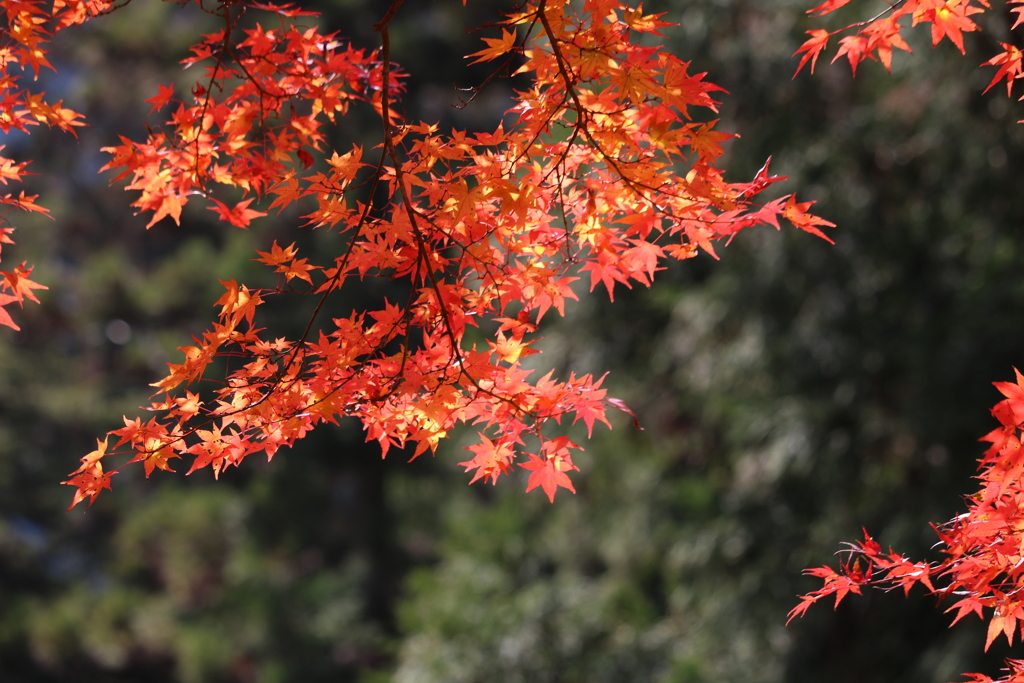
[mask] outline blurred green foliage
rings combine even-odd
[[[533,681],[945,682],[966,670],[996,671],[1005,648],[982,658],[983,628],[977,619],[952,628],[928,596],[870,595],[832,612],[823,604],[787,629],[784,615],[813,584],[800,570],[823,563],[863,525],[902,551],[926,557],[935,538],[928,525],[959,513],[997,394],[989,385],[1019,363],[1024,284],[1014,266],[1024,247],[1015,173],[1024,162],[1020,106],[996,93],[980,96],[987,77],[976,66],[993,47],[974,35],[967,59],[920,36],[913,55],[898,55],[891,78],[876,64],[853,79],[842,63],[791,79],[809,3],[793,0],[658,0],[645,8],[667,12],[669,47],[729,91],[720,110],[726,127],[743,135],[728,145],[727,167],[734,178],[751,177],[770,154],[785,183],[837,224],[834,246],[796,231],[741,233],[716,262],[704,257],[668,268],[653,288],[587,296],[547,332],[537,364],[554,364],[560,373],[612,371],[606,386],[636,411],[646,431],[636,431],[625,414],[590,440],[575,481],[579,492],[552,505],[518,481],[468,487],[458,463],[469,433],[444,444],[434,460],[381,459],[353,423],[318,431],[270,464],[251,462],[220,477],[124,473],[88,512],[64,513],[71,494],[57,483],[123,414],[133,415],[177,347],[206,328],[221,278],[267,278],[249,259],[275,239],[327,252],[337,246],[330,233],[295,232],[296,215],[267,218],[247,233],[215,224],[212,212],[190,211],[180,227],[161,224],[146,232],[126,207],[130,197],[95,172],[105,162],[97,150],[120,134],[139,136],[157,83],[175,82],[184,93],[193,74],[176,70],[195,33],[214,30],[208,16],[173,4],[138,0],[57,46],[46,87],[89,118],[78,143],[59,135],[6,136],[7,148],[34,160],[32,188],[53,211],[54,221],[24,221],[11,260],[29,260],[50,289],[20,315],[23,332],[0,337],[0,681],[402,681]],[[479,36],[464,29],[494,19],[501,2],[437,2],[405,5],[392,32],[396,60],[409,72],[407,113],[451,127],[488,128],[507,106],[509,83],[491,85],[467,109],[452,108],[488,71],[463,65]],[[326,23],[372,48],[379,2],[322,2]],[[376,141],[372,116],[356,115],[337,130],[337,145]],[[302,327],[308,310],[270,306],[268,326]],[[337,303],[355,307],[367,290]],[[1009,32],[993,15],[995,36]]]

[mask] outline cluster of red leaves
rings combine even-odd
[[[961,53],[965,52],[963,33],[976,31],[980,28],[972,17],[991,9],[990,0],[901,0],[888,3],[888,7],[871,19],[852,24],[831,32],[822,28],[806,32],[811,36],[795,53],[802,54],[797,73],[810,61],[812,73],[818,57],[828,46],[829,39],[835,35],[844,34],[832,62],[846,56],[854,75],[859,64],[868,59],[881,61],[888,71],[891,67],[893,49],[911,51],[901,34],[908,28],[922,24],[930,24],[933,48],[946,38],[953,43]],[[1008,97],[1011,93],[1013,82],[1023,76],[1022,59],[1024,55],[1019,48],[1007,43],[1000,43],[1003,51],[981,65],[999,67],[985,91],[1005,79]],[[829,14],[848,4],[852,0],[828,0],[808,12],[818,16]],[[1019,5],[1009,10],[1017,15],[1013,29],[1024,21],[1024,0],[1007,0],[1007,5]]]
[[[21,0],[2,3],[6,28],[0,31],[0,66],[4,70],[0,80],[0,132],[6,133],[15,130],[26,132],[42,123],[75,134],[74,127],[82,125],[81,115],[62,106],[62,101],[47,102],[45,92],[36,92],[21,83],[29,69],[37,80],[41,67],[53,68],[46,58],[45,46],[56,31],[81,22],[87,15],[86,4],[75,0],[54,2],[52,8],[40,0]],[[0,326],[19,329],[5,307],[16,302],[21,306],[25,299],[38,302],[33,290],[47,288],[29,279],[33,269],[22,263],[10,270],[0,270]],[[35,202],[38,197],[21,192],[0,194],[0,246],[13,243],[11,235],[14,229],[7,218],[10,211],[19,210],[47,214],[47,210]],[[4,147],[0,145],[0,184],[16,183],[25,175],[28,162],[18,162],[2,154]]]
[[[998,382],[994,384],[1005,397],[991,411],[1001,425],[980,440],[992,443],[980,461],[980,490],[967,499],[968,511],[936,529],[945,559],[934,563],[912,562],[891,550],[885,552],[866,532],[864,541],[848,545],[854,561],[842,563],[838,571],[826,566],[808,570],[808,574],[824,579],[823,587],[801,598],[801,602],[790,612],[790,619],[803,614],[813,602],[834,594],[836,606],[848,593],[860,593],[863,586],[900,587],[907,592],[917,583],[943,599],[956,599],[946,610],[956,612],[953,624],[971,612],[982,618],[991,609],[985,649],[1000,635],[1005,635],[1011,645],[1018,627],[1024,639],[1024,476],[1024,450],[1021,446],[1024,426],[1024,375],[1017,371],[1016,383]],[[1001,681],[1016,683],[1024,682],[1024,661],[1009,660],[1009,677]],[[989,677],[972,673],[973,680],[991,682]]]
[[[824,581],[823,587],[803,597],[790,613],[790,620],[805,613],[812,603],[834,594],[836,606],[847,595],[869,585],[908,590],[918,583],[942,599],[956,598],[947,611],[957,611],[953,624],[971,612],[983,618],[986,610],[991,609],[985,649],[1002,633],[1011,644],[1019,625],[1024,639],[1024,454],[1020,448],[1024,423],[1024,377],[1017,371],[1017,384],[1001,382],[994,384],[1006,398],[991,410],[1001,426],[981,439],[992,443],[980,461],[981,490],[967,499],[968,511],[943,525],[935,527],[945,559],[935,563],[913,562],[890,550],[886,552],[866,533],[862,542],[848,544],[852,562],[842,562],[838,570],[826,566],[806,571]],[[963,33],[980,29],[971,17],[990,9],[989,0],[898,0],[872,18],[831,32],[821,29],[809,31],[810,37],[793,56],[803,53],[797,73],[810,61],[811,71],[832,35],[846,33],[833,60],[846,56],[853,71],[866,59],[877,59],[890,69],[893,48],[910,51],[900,32],[922,23],[930,24],[933,47],[946,38],[964,53]],[[1022,51],[1010,44],[1000,43],[1004,51],[981,65],[999,67],[985,92],[1004,79],[1010,96],[1014,81],[1022,77]],[[1024,660],[1007,660],[1007,675],[999,683],[1024,683]],[[851,0],[829,0],[808,12],[822,17],[848,4]],[[1017,16],[1013,29],[1024,21],[1024,5],[1011,9]],[[990,676],[967,674],[972,680],[992,683]],[[1024,0],[1007,0],[1007,5],[1023,5]]]
[[[140,193],[133,205],[150,214],[149,225],[166,217],[178,222],[187,201],[203,201],[226,222],[244,228],[270,210],[307,205],[307,225],[341,234],[345,245],[338,254],[301,257],[295,246],[272,245],[256,259],[273,270],[274,288],[226,281],[213,327],[181,349],[184,357],[159,381],[150,419],[128,419],[105,437],[65,483],[76,488],[73,504],[95,498],[122,466],[141,462],[147,474],[190,458],[189,472],[209,466],[215,474],[256,452],[270,457],[320,424],[354,416],[383,451],[409,446],[412,458],[431,450],[459,423],[477,424],[482,438],[464,465],[476,480],[494,481],[518,464],[530,472],[528,489],[541,488],[552,501],[559,487],[571,490],[572,442],[556,432],[563,421],[607,424],[606,407],[622,407],[593,376],[535,377],[522,365],[541,319],[551,310],[562,313],[578,274],[589,273],[590,288],[649,283],[665,259],[687,259],[753,224],[779,226],[780,218],[821,237],[826,223],[790,194],[759,205],[753,198],[776,180],[766,167],[748,183],[726,183],[716,162],[729,135],[715,129],[716,87],[671,54],[639,41],[667,24],[618,0],[529,0],[504,20],[501,37],[487,40],[476,61],[502,60],[528,79],[505,120],[490,132],[472,135],[404,119],[396,103],[403,91],[391,58],[388,28],[402,1],[394,0],[379,24],[380,50],[359,50],[309,24],[314,16],[294,8],[234,0],[203,8],[224,20],[222,30],[203,37],[183,64],[203,71],[189,93],[178,95],[166,85],[148,102],[171,116],[142,142],[122,138],[106,167]],[[10,26],[37,36],[113,11],[115,5],[99,0],[60,2],[50,12],[34,1],[4,0]],[[317,310],[303,335],[289,340],[258,327],[258,306],[278,295],[315,296]],[[324,129],[354,106],[369,106],[380,116],[381,144],[375,151],[328,149]],[[358,311],[331,311],[331,295],[344,287],[358,288],[369,278],[400,280],[408,285],[408,299]],[[39,120],[69,128],[77,115],[37,107]],[[44,60],[40,40],[26,38],[18,60]],[[213,359],[228,356],[233,368],[226,377],[210,378]],[[254,11],[268,12],[270,27],[246,22]],[[22,108],[38,100],[25,94]],[[118,454],[123,464],[105,467]]]
[[[114,182],[131,175],[127,189],[142,193],[132,205],[152,213],[147,228],[166,216],[180,224],[181,211],[191,195],[205,197],[222,220],[242,229],[266,213],[247,208],[253,198],[240,201],[229,207],[214,197],[215,186],[235,187],[259,197],[281,186],[284,178],[294,178],[296,158],[305,169],[313,165],[313,155],[324,153],[323,125],[346,113],[353,100],[379,99],[382,72],[379,56],[355,49],[314,29],[293,25],[289,20],[310,14],[286,7],[264,7],[278,13],[276,28],[239,28],[242,12],[222,11],[224,27],[192,47],[192,56],[182,61],[186,68],[202,64],[204,73],[191,90],[189,104],[175,99],[173,86],[161,86],[158,95],[148,101],[155,111],[170,106],[174,109],[165,127],[152,132],[144,144],[121,137],[121,144],[103,149],[114,157],[102,170],[119,170]],[[279,207],[294,200],[294,196],[276,203]],[[295,105],[304,103],[301,114]],[[392,85],[393,94],[398,92],[397,84]]]

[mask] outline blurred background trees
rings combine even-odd
[[[987,409],[1020,357],[1024,284],[1015,267],[1024,250],[1016,172],[1024,162],[1024,113],[1013,101],[983,90],[981,36],[969,35],[966,59],[948,45],[932,51],[924,34],[888,77],[880,66],[864,67],[855,82],[840,64],[791,79],[810,4],[801,0],[658,0],[645,8],[668,13],[668,47],[724,88],[722,117],[742,138],[729,143],[727,167],[734,178],[750,178],[765,160],[837,227],[834,247],[801,232],[746,231],[719,255],[672,266],[651,289],[585,297],[546,335],[543,360],[565,373],[612,371],[605,385],[634,409],[646,431],[635,431],[627,418],[590,440],[573,495],[552,504],[514,484],[466,487],[459,437],[443,444],[434,460],[383,460],[352,423],[319,431],[267,465],[251,462],[220,477],[127,474],[87,512],[65,513],[71,490],[56,484],[105,431],[145,401],[147,385],[209,319],[220,279],[254,273],[253,250],[295,235],[296,215],[269,216],[247,233],[216,224],[212,212],[186,211],[181,228],[160,224],[147,232],[128,208],[129,196],[95,172],[106,160],[97,150],[121,134],[139,137],[157,83],[191,83],[176,65],[209,18],[192,8],[139,0],[61,41],[44,88],[89,118],[77,141],[60,134],[8,135],[0,143],[35,160],[33,185],[56,219],[24,221],[13,257],[36,266],[43,304],[22,310],[21,332],[0,334],[0,675],[3,681],[431,681],[945,682],[965,670],[995,672],[1008,649],[999,644],[982,660],[983,628],[969,620],[953,629],[928,596],[870,595],[783,627],[787,610],[814,584],[800,570],[830,561],[841,540],[857,538],[862,524],[884,542],[924,557],[935,539],[928,525],[957,515],[991,422]],[[510,83],[495,82],[464,110],[453,106],[488,75],[486,64],[467,70],[462,55],[476,50],[480,34],[465,31],[495,19],[503,2],[408,2],[392,27],[394,57],[409,74],[408,115],[460,127],[483,127],[505,110]],[[371,48],[381,7],[365,0],[321,0],[324,24]],[[376,126],[357,117],[344,122],[337,138],[375,144]],[[303,325],[305,311],[279,311],[280,325]],[[312,245],[330,237],[306,231],[298,237]]]

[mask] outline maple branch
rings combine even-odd
[[[410,125],[396,110],[399,70],[392,62],[389,27],[403,3],[393,0],[375,27],[381,35],[381,51],[335,51],[333,38],[281,22],[281,30],[248,32],[236,45],[239,16],[225,0],[218,7],[225,31],[200,41],[187,64],[214,60],[193,92],[197,102],[174,115],[177,133],[154,132],[146,146],[124,141],[110,166],[134,175],[129,189],[144,191],[138,207],[176,220],[200,173],[251,192],[278,194],[270,208],[315,196],[321,207],[307,216],[310,225],[342,225],[349,238],[333,259],[333,270],[296,258],[293,247],[258,253],[279,274],[275,289],[251,289],[230,281],[213,329],[183,349],[186,359],[155,386],[165,389],[163,402],[150,405],[167,416],[111,432],[151,469],[188,452],[196,457],[192,470],[214,463],[214,472],[262,449],[270,456],[320,423],[355,414],[386,454],[389,446],[417,443],[417,456],[458,423],[477,421],[502,431],[499,451],[477,453],[473,466],[490,477],[506,471],[523,438],[532,433],[541,441],[541,455],[572,467],[565,441],[546,437],[545,424],[572,412],[590,428],[610,402],[591,376],[529,382],[519,359],[543,314],[576,296],[568,284],[581,261],[610,289],[634,279],[647,284],[664,253],[656,241],[685,230],[689,242],[670,253],[682,259],[717,236],[693,223],[721,220],[736,230],[748,224],[726,215],[739,191],[724,183],[712,163],[720,134],[683,123],[668,126],[701,157],[680,192],[669,174],[673,163],[687,164],[677,140],[637,128],[633,118],[666,105],[676,119],[688,104],[715,108],[705,85],[667,79],[690,79],[683,64],[645,57],[629,32],[651,30],[658,22],[617,1],[612,11],[626,13],[621,21],[602,13],[574,19],[545,14],[552,2],[532,2],[508,23],[527,25],[520,41],[507,31],[482,54],[512,53],[504,64],[532,45],[523,72],[534,71],[535,91],[517,93],[518,122],[509,132],[439,135],[427,124]],[[381,116],[384,142],[373,172],[355,151],[326,160],[334,170],[300,178],[297,163],[314,164],[309,151],[321,151],[321,111],[330,119],[353,99],[368,101]],[[387,301],[380,310],[354,311],[312,341],[332,292],[343,287],[349,276],[388,278],[411,284],[404,309]],[[254,324],[255,308],[274,293],[320,294],[298,340],[268,340]],[[195,393],[172,399],[170,389],[200,381],[214,358],[244,359],[204,401]],[[501,323],[487,353],[465,348],[467,325]],[[77,500],[97,494],[100,452],[79,469]],[[246,209],[249,199],[230,209],[208,195],[223,219],[244,228],[258,212]],[[600,54],[626,66],[610,75],[585,75]],[[529,489],[542,484],[549,496],[569,479],[541,478],[532,461]],[[370,198],[358,208],[346,205],[353,186]],[[162,87],[155,104],[162,106],[173,92]],[[314,268],[324,271],[319,285],[307,275]],[[312,115],[298,113],[302,102],[312,103]],[[233,163],[210,167],[215,154]],[[232,109],[226,126],[220,107]],[[501,74],[502,65],[480,87]]]
[[[905,2],[907,0],[894,0],[888,7],[877,14],[873,17],[867,20],[852,24],[839,31],[841,31],[852,27],[868,25],[869,24],[892,12]]]
[[[382,50],[382,71],[381,108],[384,131],[384,147],[393,162],[398,186],[402,194],[402,203],[409,219],[416,238],[418,257],[418,266],[422,264],[435,295],[440,314],[444,323],[444,333],[449,339],[453,356],[452,361],[458,364],[460,375],[466,376],[479,392],[508,404],[519,414],[532,415],[514,400],[484,388],[477,379],[466,368],[465,358],[462,353],[460,340],[455,337],[455,329],[451,322],[440,286],[434,274],[426,251],[425,240],[417,219],[417,212],[412,204],[413,199],[407,187],[401,161],[395,148],[390,119],[389,77],[390,73],[390,40],[388,25],[401,5],[403,0],[393,0],[392,4],[382,20],[373,27],[381,34]]]
[[[564,57],[558,44],[560,40],[556,35],[546,15],[546,8],[547,0],[540,0],[538,4],[539,16],[555,57],[557,66],[568,96],[573,100],[577,114],[574,130],[582,129],[584,135],[592,146],[623,181],[639,198],[657,208],[647,196],[639,190],[633,180],[627,177],[615,159],[604,151],[600,143],[596,140],[586,124],[590,111],[583,106],[575,87],[575,82],[568,72]]]
[[[473,93],[468,100],[459,99],[459,105],[455,105],[459,110],[463,109],[473,102],[485,86],[491,82],[503,72],[507,73],[511,64],[517,55],[517,53],[511,53],[501,64],[494,68],[490,74],[477,86],[469,88],[460,88],[455,85],[456,89],[464,92],[469,91]],[[537,18],[535,16],[534,19],[526,30],[523,38],[519,40],[515,48],[517,52],[521,52],[526,43],[529,39],[531,33],[537,22]]]
[[[208,110],[218,72],[230,47],[230,37],[234,30],[235,25],[231,20],[231,14],[230,7],[222,4],[224,10],[223,15],[225,24],[223,29],[224,37],[216,62],[211,72],[206,90],[204,101],[200,109],[199,123],[196,127],[195,140],[195,165],[194,170],[197,181],[200,177],[200,139],[202,135],[205,116]]]

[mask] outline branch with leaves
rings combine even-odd
[[[814,602],[834,596],[836,607],[849,593],[860,594],[863,587],[900,588],[907,592],[917,584],[951,605],[946,610],[955,613],[954,624],[970,613],[989,620],[985,650],[1002,634],[1011,645],[1019,627],[1024,638],[1024,455],[1021,447],[1024,425],[1024,375],[1016,371],[1016,383],[998,382],[994,384],[1004,397],[991,411],[1000,426],[981,439],[992,444],[979,461],[980,490],[966,498],[967,511],[935,529],[944,559],[934,562],[914,562],[892,550],[885,551],[866,531],[862,541],[848,545],[846,558],[837,569],[827,566],[810,569],[805,573],[823,580],[822,587],[801,597],[801,602],[790,611],[790,620],[805,613]],[[812,36],[793,55],[802,55],[797,74],[809,61],[812,73],[818,57],[827,47],[831,36],[843,35],[833,61],[845,55],[855,75],[857,66],[868,59],[880,61],[889,70],[893,49],[910,50],[901,33],[920,24],[930,24],[932,47],[947,39],[965,54],[963,33],[982,30],[972,17],[992,9],[988,0],[902,0],[891,4],[869,20],[853,23],[834,31],[818,29],[807,32]],[[1022,50],[1010,44],[1000,43],[1004,51],[981,65],[998,67],[985,92],[1004,80],[1009,97],[1015,81],[1022,77]],[[1024,683],[1024,660],[1009,659],[1006,676],[996,683]],[[851,0],[830,0],[808,12],[823,17],[848,4]],[[1006,4],[1017,17],[1012,29],[1024,22],[1024,0],[1008,0]],[[967,674],[971,680],[992,683],[990,676]]]
[[[836,606],[850,593],[860,594],[863,587],[900,588],[906,593],[919,584],[942,600],[953,600],[946,611],[955,613],[953,624],[971,613],[989,620],[985,650],[1002,634],[1011,645],[1018,627],[1024,636],[1024,462],[1021,440],[1024,436],[1024,377],[1018,370],[1015,383],[999,382],[994,384],[1004,397],[991,411],[1001,425],[980,440],[992,443],[981,459],[979,472],[980,490],[967,498],[967,511],[935,529],[944,560],[936,562],[913,562],[890,549],[887,553],[865,530],[864,541],[848,544],[848,559],[836,569],[826,566],[807,570],[807,574],[823,579],[823,587],[802,597],[800,603],[790,611],[790,620],[805,613],[811,605],[821,599],[834,596]],[[1024,682],[1024,661],[1008,660],[1009,676],[1001,680],[1005,683]],[[992,678],[972,673],[973,680],[991,682]]]
[[[981,29],[973,17],[992,9],[989,0],[900,0],[889,4],[871,19],[850,24],[836,30],[816,29],[807,32],[810,36],[795,54],[803,53],[796,71],[797,75],[809,61],[812,74],[818,58],[828,47],[832,36],[841,36],[838,48],[832,62],[846,56],[854,76],[859,65],[868,60],[879,60],[887,70],[891,70],[893,49],[912,52],[902,35],[905,31],[921,24],[930,24],[932,46],[936,47],[944,40],[951,41],[962,54],[966,53],[963,34],[977,31]],[[1023,76],[1021,50],[1009,43],[999,43],[1004,50],[981,65],[999,67],[984,92],[1005,79],[1008,97],[1012,92],[1013,82]],[[849,4],[852,0],[830,0],[808,11],[810,15],[825,16]],[[1016,29],[1024,20],[1024,0],[1007,0],[1005,5],[1018,5],[1008,10],[1017,17],[1011,29]]]
[[[640,42],[668,25],[658,17],[616,0],[532,0],[517,7],[471,59],[517,64],[516,75],[526,79],[503,123],[486,133],[441,132],[435,125],[402,116],[403,73],[391,60],[388,28],[402,8],[395,0],[376,26],[382,42],[377,50],[356,49],[340,35],[320,33],[314,14],[291,6],[257,2],[198,3],[223,21],[221,30],[201,37],[183,65],[200,73],[188,94],[163,85],[148,102],[167,117],[141,141],[125,138],[105,148],[115,181],[126,180],[150,226],[160,221],[181,222],[185,204],[201,201],[224,222],[242,228],[298,204],[307,226],[340,234],[345,246],[337,255],[309,255],[275,242],[256,254],[277,286],[226,281],[211,328],[180,349],[184,357],[158,382],[148,418],[130,418],[102,439],[66,482],[76,490],[73,504],[96,497],[123,466],[141,464],[147,475],[185,458],[190,472],[209,466],[215,474],[257,452],[272,457],[322,423],[355,417],[383,452],[408,447],[413,458],[433,449],[461,422],[479,426],[480,440],[463,466],[478,480],[494,482],[518,465],[530,471],[528,489],[541,488],[553,500],[558,487],[572,490],[573,444],[563,423],[608,424],[606,409],[625,405],[606,396],[600,377],[533,375],[523,364],[545,316],[577,296],[572,282],[589,274],[590,289],[649,284],[666,259],[689,259],[749,226],[791,224],[821,237],[829,223],[807,212],[811,204],[787,195],[758,204],[757,195],[778,180],[765,168],[751,182],[727,183],[717,165],[723,142],[735,136],[716,129],[716,87],[665,50]],[[25,130],[39,121],[71,131],[81,117],[16,86],[18,69],[46,67],[46,43],[54,34],[118,9],[108,0],[5,0],[3,124]],[[301,337],[290,339],[260,326],[260,305],[279,296],[316,296],[316,311]],[[355,107],[370,107],[382,123],[378,149],[330,149],[325,130]],[[404,283],[408,299],[356,311],[334,310],[331,298],[341,289],[362,287],[373,277]],[[3,275],[11,298],[33,297],[25,266]],[[25,165],[3,160],[3,182],[19,179]],[[33,197],[6,197],[11,208],[36,209]],[[232,357],[228,375],[214,376],[214,359]]]

